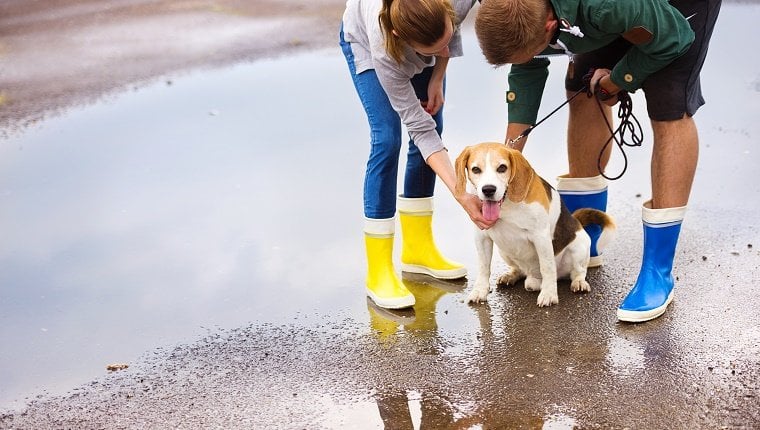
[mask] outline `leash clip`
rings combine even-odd
[[[515,144],[527,136],[533,129],[537,124],[533,124],[535,125],[532,125],[526,129],[516,137],[513,139],[508,139],[505,143],[505,145],[512,149],[515,149]]]

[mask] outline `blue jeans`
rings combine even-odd
[[[370,152],[364,179],[364,216],[373,219],[386,219],[395,216],[397,187],[398,168],[401,146],[401,122],[398,114],[391,105],[388,98],[373,69],[356,74],[354,58],[350,43],[346,42],[340,29],[340,44],[348,65],[353,82],[368,119],[370,130]],[[411,198],[432,197],[436,180],[435,172],[428,166],[414,142],[410,138],[404,182],[404,197]],[[410,79],[418,99],[427,101],[427,88],[434,68],[430,67]],[[436,130],[441,136],[443,124],[442,107],[433,118],[436,124]]]

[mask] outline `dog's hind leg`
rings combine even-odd
[[[557,266],[553,251],[552,240],[546,239],[551,237],[547,229],[536,236],[533,241],[538,258],[538,264],[540,271],[540,292],[537,301],[538,307],[549,306],[553,304],[557,304],[559,300],[557,290]],[[529,277],[526,281],[526,290],[528,287],[528,283]]]
[[[586,275],[586,270],[580,267],[571,271],[571,283],[570,287],[571,291],[576,293],[581,292],[588,292],[591,290],[590,285],[585,279]]]
[[[508,266],[508,270],[498,278],[497,283],[498,286],[514,286],[518,282],[526,277],[526,274],[521,270],[520,266],[505,253],[499,250],[500,255],[504,261]]]
[[[539,291],[541,290],[541,286],[542,280],[540,277],[531,276],[527,276],[525,280],[524,285],[525,289],[532,292]]]
[[[514,286],[518,282],[526,277],[520,270],[510,265],[510,268],[498,278],[497,283],[498,286]]]
[[[538,264],[533,264],[532,267],[524,267],[525,275],[524,288],[528,291],[534,292],[541,290],[542,278],[540,269]],[[534,261],[537,263],[537,260]]]
[[[568,272],[571,281],[570,288],[572,292],[589,292],[591,289],[589,284],[586,280],[587,270],[590,258],[589,256],[590,240],[586,234],[578,235],[576,239],[568,245],[558,265],[558,274],[562,277],[567,276]]]

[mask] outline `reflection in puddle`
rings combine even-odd
[[[320,423],[322,428],[331,429],[361,428],[372,429],[381,429],[385,428],[376,403],[371,400],[359,401],[346,405],[337,404],[330,399],[325,399],[321,401],[324,411],[327,411]],[[313,425],[317,423],[307,423]]]
[[[408,390],[404,392],[399,392],[395,395],[386,393],[374,396],[384,428],[402,428],[406,429],[443,428],[477,429],[482,427],[477,421],[472,419],[476,410],[476,401],[455,401],[439,396],[426,394],[416,390]]]
[[[645,353],[644,348],[628,340],[618,336],[614,336],[609,340],[606,360],[613,374],[628,376],[644,369],[645,365]]]
[[[550,415],[546,417],[542,427],[543,430],[566,430],[575,428],[576,424],[576,420],[574,418],[563,413],[556,413]]]
[[[373,392],[370,400],[361,400],[348,404],[339,404],[330,398],[322,398],[317,401],[328,413],[320,423],[323,428],[336,429],[356,428],[369,429],[413,429],[417,430],[429,428],[436,429],[449,428],[468,429],[472,430],[486,428],[482,424],[470,418],[476,413],[476,401],[451,401],[442,397],[427,395],[417,390],[410,389],[393,394]],[[550,427],[559,429],[564,427]]]

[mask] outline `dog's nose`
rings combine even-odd
[[[481,189],[482,193],[487,197],[493,197],[497,189],[498,188],[494,185],[484,185]]]

